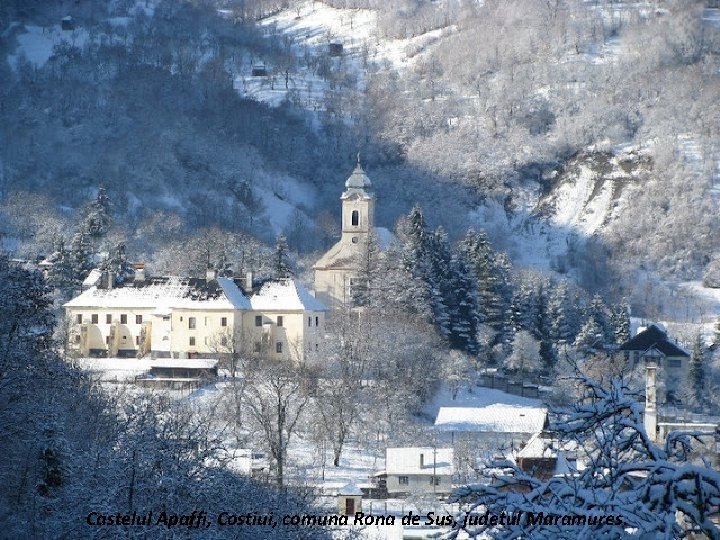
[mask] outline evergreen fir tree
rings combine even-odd
[[[110,201],[108,196],[104,187],[100,185],[96,198],[89,206],[82,228],[85,233],[94,241],[98,240],[105,236],[110,228],[111,220]]]
[[[613,331],[614,341],[616,344],[621,345],[630,339],[630,309],[627,300],[623,299],[621,303],[613,306],[611,309],[611,322]]]
[[[282,278],[287,278],[291,275],[288,254],[288,248],[287,241],[284,235],[279,235],[276,240],[276,247],[274,257],[274,277],[279,279]]]
[[[64,240],[60,239],[57,243],[55,252],[51,255],[49,259],[53,263],[49,270],[47,279],[49,285],[61,291],[65,297],[70,297],[76,289],[76,282],[73,271],[73,264],[71,258],[71,254],[65,246]]]
[[[70,261],[73,284],[78,287],[89,273],[93,266],[92,257],[92,253],[88,237],[84,232],[80,231],[73,236],[70,252]]]
[[[691,368],[690,375],[695,402],[698,406],[702,406],[705,402],[705,361],[701,335],[697,334],[694,341],[691,359]]]
[[[451,297],[448,302],[450,311],[451,331],[450,345],[455,348],[463,350],[469,354],[476,355],[478,351],[477,333],[479,322],[476,284],[462,254],[454,254],[451,263],[450,285],[449,290]]]

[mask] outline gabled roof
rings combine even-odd
[[[261,311],[273,310],[274,311],[295,311],[299,310],[308,311],[327,311],[328,309],[324,304],[317,299],[303,286],[292,279],[279,279],[266,282],[262,286],[259,291],[251,296],[250,301],[251,309]]]
[[[434,426],[443,431],[487,432],[502,433],[537,433],[545,427],[547,415],[547,409],[542,407],[517,406],[497,403],[483,407],[440,407]]]
[[[386,448],[386,465],[385,470],[388,475],[452,475],[454,470],[453,463],[453,448],[414,447],[404,447],[400,448]]]
[[[196,278],[156,277],[140,281],[130,281],[117,285],[110,289],[93,286],[63,305],[64,307],[101,308],[145,308],[165,311],[177,308],[220,309],[249,309],[251,304],[232,279],[223,278],[208,280]]]
[[[677,356],[689,358],[689,353],[668,339],[667,333],[660,329],[657,325],[651,324],[644,330],[622,345],[619,350],[626,351],[638,351],[642,353],[654,348],[665,356]]]
[[[325,269],[329,268],[355,270],[358,266],[358,254],[357,247],[341,240],[333,246],[317,261],[313,267],[315,269]]]

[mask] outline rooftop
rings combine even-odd
[[[536,433],[541,431],[545,426],[547,415],[547,409],[543,407],[518,406],[503,404],[494,404],[482,407],[440,407],[434,426],[443,431],[489,432],[502,433]]]
[[[401,448],[386,448],[386,473],[394,475],[452,475],[454,470],[453,465],[453,448],[413,447],[403,447]]]
[[[639,333],[620,347],[621,351],[637,351],[644,352],[648,351],[652,348],[654,348],[665,356],[677,356],[689,358],[689,353],[669,339],[667,333],[657,325],[651,324],[644,330]]]

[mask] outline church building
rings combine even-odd
[[[345,190],[340,198],[342,206],[342,231],[340,240],[321,257],[313,267],[315,273],[314,286],[317,298],[326,304],[335,307],[352,303],[352,286],[362,286],[359,282],[359,273],[360,261],[371,234],[375,233],[374,224],[375,196],[372,190],[372,184],[362,167],[358,156],[357,165],[345,183]]]

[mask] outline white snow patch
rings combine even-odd
[[[79,28],[69,31],[63,31],[59,25],[45,27],[29,25],[25,26],[26,32],[17,35],[18,46],[13,55],[8,55],[7,60],[13,69],[17,69],[17,63],[21,54],[35,67],[42,68],[52,55],[54,47],[64,42],[77,47],[83,47],[89,36],[86,30]]]

